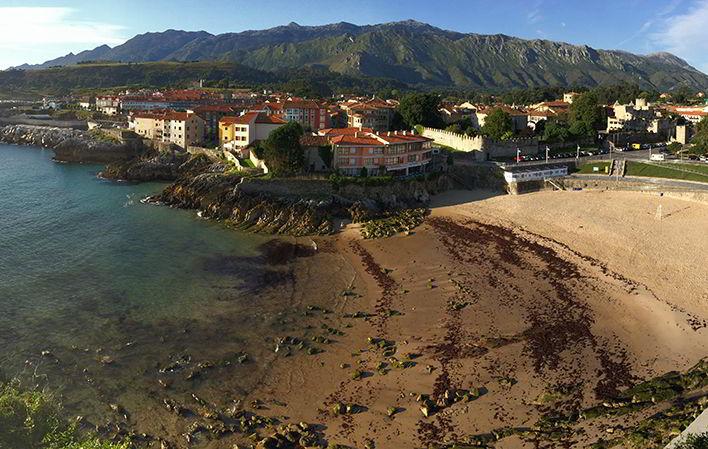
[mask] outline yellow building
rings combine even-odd
[[[240,116],[223,117],[219,122],[219,141],[221,145],[227,145],[237,148],[243,148],[248,146],[256,141],[265,140],[272,131],[287,123],[288,122],[279,117],[257,112],[250,112]]]

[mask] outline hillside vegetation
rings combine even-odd
[[[102,46],[76,55],[70,54],[37,66],[23,66],[22,69],[43,68],[95,60],[133,62],[176,61],[229,61],[260,71],[275,71],[308,67],[321,68],[345,75],[393,79],[411,86],[440,86],[498,90],[545,86],[587,86],[623,82],[634,82],[647,89],[668,90],[681,86],[697,89],[708,89],[708,77],[679,58],[667,53],[642,56],[620,51],[597,50],[589,47],[545,40],[528,40],[502,35],[467,34],[444,30],[420,22],[406,21],[379,25],[361,26],[345,23],[311,27],[292,24],[271,29],[214,35],[204,32],[169,31],[139,35],[117,47]]]

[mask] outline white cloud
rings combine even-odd
[[[663,26],[659,27],[660,31],[653,34],[651,38],[656,47],[673,53],[687,60],[705,72],[708,67],[708,0],[700,0],[690,9],[686,12],[674,15],[665,19]]]
[[[652,20],[645,21],[642,26],[634,33],[616,45],[620,47],[627,43],[632,41],[640,36],[645,34],[652,26],[654,23],[655,22]]]
[[[119,34],[124,27],[98,22],[76,20],[72,18],[74,10],[70,8],[60,7],[0,7],[0,46],[32,45],[41,44],[118,44],[125,41]]]
[[[78,19],[74,9],[65,7],[0,7],[0,68],[27,62],[34,63],[62,55],[71,50],[78,51],[93,48],[101,44],[116,45],[126,41],[121,35],[124,28],[114,24]]]

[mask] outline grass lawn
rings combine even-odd
[[[251,168],[256,168],[255,165],[249,158],[244,158],[246,159],[240,160],[241,164]]]
[[[691,171],[699,172],[708,175],[708,163],[687,164],[689,163],[672,163],[674,162],[665,164],[669,167],[674,167],[683,169]]]
[[[597,162],[592,162],[582,165],[577,173],[584,174],[609,174],[610,161],[599,161]]]
[[[662,178],[684,180],[704,182],[708,183],[708,173],[702,175],[680,171],[681,165],[688,165],[686,164],[663,164],[660,166],[647,164],[639,162],[629,161],[627,163],[626,176],[638,176]],[[673,165],[679,165],[679,167],[672,168]]]

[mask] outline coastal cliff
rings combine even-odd
[[[39,146],[54,150],[56,161],[65,162],[94,163],[103,164],[128,160],[137,156],[143,148],[141,140],[123,141],[100,138],[98,134],[87,131],[43,126],[23,125],[8,125],[0,128],[0,142],[11,144]]]

